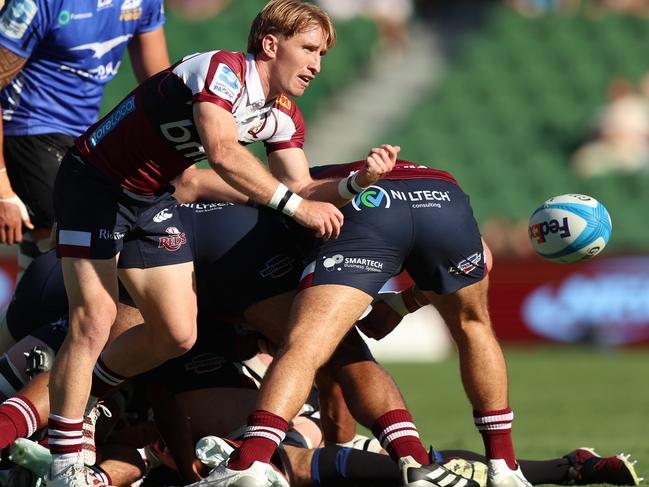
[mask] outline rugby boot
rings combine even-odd
[[[51,472],[46,476],[44,485],[48,487],[94,487],[94,484],[90,469],[84,465],[80,457],[78,462],[69,466],[65,469],[56,475],[52,475]]]
[[[11,445],[9,458],[12,462],[31,471],[38,477],[44,477],[48,474],[50,465],[52,461],[52,457],[50,451],[45,447],[31,440],[23,438],[19,438]]]
[[[493,459],[488,461],[487,466],[488,466],[487,487],[532,487],[532,485],[524,476],[519,465],[515,470],[511,470],[504,459]]]
[[[112,414],[108,408],[100,402],[94,405],[88,414],[84,416],[83,427],[83,442],[81,455],[85,465],[90,466],[94,465],[96,461],[95,431],[97,422],[100,416],[103,415],[110,418]]]
[[[249,468],[244,470],[234,470],[227,467],[227,461],[224,461],[215,467],[205,478],[200,481],[190,485],[189,487],[289,487],[289,483],[280,475],[276,472],[270,464],[257,461],[253,462]]]
[[[416,462],[410,455],[399,459],[399,467],[402,474],[403,486],[408,487],[480,487],[478,482],[461,476],[454,473],[450,470],[436,463],[432,463],[428,465],[422,465]]]
[[[195,447],[195,453],[197,458],[204,464],[210,467],[215,467],[221,463],[227,461],[234,450],[234,447],[225,440],[216,436],[207,436],[198,440]]]
[[[637,461],[631,460],[630,455],[621,453],[615,456],[602,457],[591,448],[579,448],[562,457],[569,461],[570,465],[568,485],[584,485],[594,483],[606,483],[614,485],[638,485],[643,479],[637,475],[634,465]]]
[[[485,463],[478,461],[471,461],[460,458],[452,458],[444,463],[442,466],[454,473],[468,479],[474,480],[482,487],[486,487],[487,481],[488,469]]]

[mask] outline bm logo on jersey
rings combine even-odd
[[[383,188],[376,186],[370,186],[352,200],[352,204],[355,210],[360,211],[364,208],[390,208],[391,202],[390,196],[388,194]]]

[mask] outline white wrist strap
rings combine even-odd
[[[279,183],[275,191],[268,204],[272,209],[278,209],[278,206],[282,200],[289,191],[289,190],[283,183]]]
[[[296,194],[292,193],[289,198],[284,207],[281,211],[288,216],[291,217],[294,215],[303,198]]]
[[[294,215],[303,198],[292,192],[283,184],[279,183],[277,188],[268,204],[268,206],[285,214],[291,217]]]
[[[341,198],[346,199],[351,199],[365,190],[366,188],[359,185],[356,180],[357,172],[354,172],[346,178],[340,180],[338,187],[338,191]]]

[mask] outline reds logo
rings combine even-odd
[[[169,251],[177,251],[181,246],[187,242],[187,238],[184,232],[182,233],[175,227],[168,227],[165,231],[170,235],[163,237],[159,237],[159,248],[164,248]]]

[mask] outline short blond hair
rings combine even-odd
[[[280,34],[287,38],[289,38],[311,26],[320,26],[325,35],[328,50],[335,44],[336,36],[335,28],[331,19],[325,11],[316,5],[296,0],[271,0],[256,17],[253,22],[249,33],[247,51],[255,55],[262,51],[262,39],[269,34]]]

